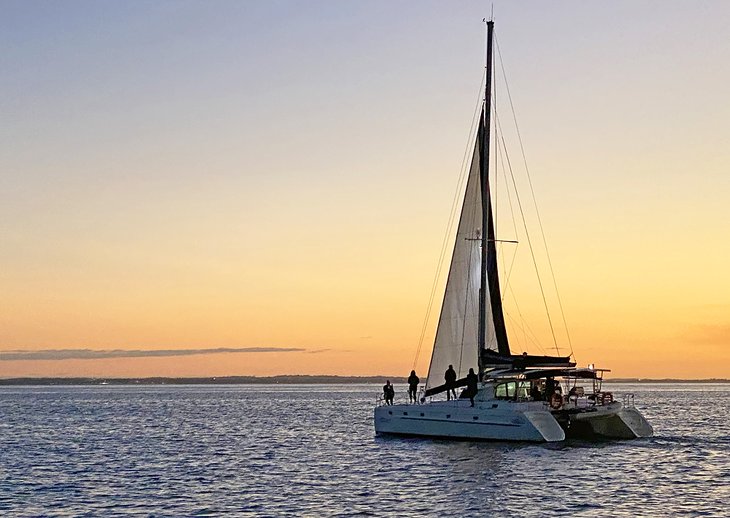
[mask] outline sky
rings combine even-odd
[[[293,374],[400,375],[427,370],[444,279],[438,279],[435,304],[420,353],[416,353],[479,92],[484,61],[484,19],[490,8],[485,2],[347,1],[191,1],[67,2],[6,0],[0,3],[0,353],[0,376],[204,376]],[[610,367],[612,377],[730,378],[730,103],[726,92],[730,79],[730,4],[719,1],[494,2],[496,34],[570,336],[569,345],[559,311],[551,311],[561,352],[571,349],[579,363]],[[537,347],[511,328],[512,344],[537,353],[553,346],[540,301],[526,297],[519,307],[504,302],[510,316],[532,322]],[[498,110],[505,127],[512,117],[504,89],[497,92]],[[524,276],[509,275],[516,292],[528,292],[529,266]],[[522,161],[518,145],[509,152],[516,169]],[[511,239],[510,225],[498,226],[499,237]]]

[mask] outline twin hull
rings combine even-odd
[[[635,408],[625,408],[618,402],[571,415],[566,412],[563,427],[546,406],[538,402],[514,402],[506,401],[478,402],[473,408],[467,399],[447,402],[437,402],[421,405],[393,405],[376,407],[374,418],[376,433],[415,436],[480,440],[545,442],[563,441],[566,437],[565,428],[583,437],[628,438],[651,436],[653,431],[641,414]]]

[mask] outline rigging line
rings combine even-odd
[[[530,329],[529,335],[526,329],[526,324],[525,320],[521,316],[520,320],[515,319],[511,314],[507,313],[508,318],[514,323],[514,325],[522,331],[524,335],[524,339],[526,343],[530,343],[540,349],[541,353],[545,356],[545,352],[537,339],[534,335]],[[522,351],[527,351],[527,346],[524,350]]]
[[[514,338],[515,345],[517,346],[515,350],[527,351],[527,342],[526,335],[524,332],[524,329],[521,329],[518,322],[516,322],[509,312],[505,312],[505,316],[510,320],[513,332],[510,336],[511,342]],[[522,335],[525,335],[524,344],[523,346],[523,341],[520,333],[516,332],[518,330],[523,331]]]
[[[506,272],[506,277],[504,281],[504,286],[505,288],[502,293],[502,300],[504,303],[507,293],[507,289],[512,295],[512,300],[514,304],[517,308],[519,313],[519,308],[516,295],[512,286],[510,283],[511,275],[513,271],[516,258],[517,257],[516,248],[515,247],[508,271],[504,265],[504,256],[503,259],[503,267]],[[526,334],[523,327],[521,329],[525,335]],[[502,250],[504,250],[504,246],[501,246]]]
[[[517,190],[516,180],[513,171],[504,139],[503,132],[500,132],[502,136],[502,144],[504,148],[506,161],[507,162],[516,196],[518,207],[520,211],[526,237],[532,258],[538,282],[544,305],[555,348],[558,355],[560,354],[554,329],[550,315],[545,294],[534,251],[529,233],[523,208],[521,203],[521,199]],[[500,125],[499,118],[495,116],[495,124]]]
[[[505,187],[507,194],[508,205],[510,209],[510,213],[513,225],[514,234],[516,238],[518,234],[516,223],[516,220],[514,212],[514,208],[508,182],[506,170],[504,167],[504,160],[502,157],[502,150],[500,146],[497,146],[495,156],[502,158],[502,170],[505,180]],[[506,274],[506,278],[504,282],[506,287],[508,285],[513,269],[515,262],[517,251],[516,245],[513,252],[509,270],[506,269],[505,262],[504,253],[502,254],[503,266],[503,270]],[[504,301],[506,294],[506,290],[502,294],[502,300]],[[495,133],[502,129],[500,127],[499,130],[495,130]],[[504,246],[500,249],[504,250]]]
[[[498,138],[499,130],[495,123],[494,134],[494,143],[492,149],[497,151],[493,153],[494,157],[494,167],[492,173],[494,177],[493,189],[494,191],[494,206],[493,211],[494,231],[495,241],[498,235],[499,237],[498,222],[502,220],[499,216],[499,207],[498,203],[500,198],[498,186],[497,182],[499,177],[499,165]],[[502,271],[506,273],[506,260],[504,254],[504,247],[502,243],[498,243],[494,250],[498,251],[497,256],[502,263]],[[492,104],[495,117],[497,113],[497,91],[496,86],[497,82],[495,73],[493,72],[494,79],[493,83]],[[504,289],[500,290],[502,303],[506,294]],[[501,279],[501,284],[506,285],[509,279]]]
[[[516,319],[510,313],[506,313],[507,318],[510,320],[512,326],[521,331],[522,331],[522,339],[525,341],[518,344],[521,347],[517,350],[527,351],[530,347],[530,344],[537,345],[537,344],[527,333],[523,325],[524,321]],[[520,334],[516,332],[516,336],[520,336]]]
[[[467,169],[466,165],[472,145],[474,139],[476,126],[479,119],[480,109],[482,102],[482,91],[480,87],[475,108],[467,142],[462,160],[461,169],[453,199],[446,230],[443,239],[435,276],[433,281],[425,318],[422,327],[415,357],[412,368],[415,370],[422,348],[423,343],[431,314],[436,291],[441,273],[447,248],[448,240],[452,230],[458,206],[459,195],[463,185]],[[480,78],[480,84],[484,82]],[[471,165],[468,168],[470,171]]]
[[[494,195],[494,201],[493,216],[495,237],[499,235],[498,226],[498,217],[500,222],[498,206],[499,197],[498,181],[499,177],[498,173],[499,139],[501,135],[501,128],[497,126],[496,120],[498,116],[497,93],[497,86],[498,82],[497,75],[498,70],[493,67],[492,76],[493,74],[492,89],[492,108],[495,118],[493,122],[494,130],[494,140],[492,149],[495,150],[494,155],[494,171],[493,169],[494,183],[493,187]],[[505,180],[507,195],[509,200],[508,184]],[[494,37],[496,38],[496,30],[493,28]],[[504,171],[504,160],[502,160],[502,167]]]
[[[516,251],[516,247],[512,255],[512,259],[511,260],[509,269],[506,273],[505,286],[509,286],[509,283],[514,266],[517,254]],[[502,294],[502,300],[504,301],[506,294]]]
[[[500,63],[507,94],[511,109],[525,169],[539,225],[549,267],[551,274],[562,319],[570,349],[571,356],[573,356],[573,350],[572,343],[559,291],[549,251],[543,226],[539,212],[535,194],[528,165],[514,106],[509,87],[506,73],[498,41],[495,34],[495,44]]]
[[[515,237],[518,235],[516,224],[516,219],[514,213],[514,209],[505,167],[504,166],[504,160],[502,157],[502,148],[497,144],[495,155],[495,176],[498,176],[499,170],[498,163],[498,159],[501,159],[501,170],[505,180],[505,187],[507,199]],[[505,287],[509,287],[512,292],[514,298],[514,292],[511,288],[510,283],[511,275],[513,271],[517,255],[517,247],[514,248],[511,259],[509,269],[506,266],[506,260],[504,250],[504,246],[500,246],[503,269],[505,276],[502,282]],[[502,301],[505,302],[507,291],[506,289],[501,292]],[[495,129],[495,135],[498,135],[501,130],[498,126]],[[495,115],[497,110],[495,105]]]
[[[501,146],[497,146],[496,154],[502,158],[502,172],[504,176],[505,182],[505,187],[507,194],[508,203],[510,210],[510,214],[512,219],[514,235],[516,240],[519,234],[517,228],[516,222],[516,218],[514,212],[514,206],[512,200],[511,193],[509,189],[509,185],[506,168],[504,166],[505,161],[502,157],[502,150]]]
[[[517,299],[513,289],[510,287],[513,297],[515,300],[515,306],[517,310],[519,316],[522,323],[521,329],[525,335],[525,340],[528,341],[528,340],[536,345],[543,355],[547,354],[546,353],[545,348],[541,344],[539,339],[534,331],[532,330],[527,321],[524,317],[519,306],[516,299]]]
[[[497,223],[497,219],[499,215],[498,207],[499,191],[497,187],[497,181],[499,177],[499,159],[501,159],[502,174],[504,175],[506,196],[513,225],[514,235],[518,235],[512,200],[510,194],[509,185],[501,149],[499,145],[499,139],[502,134],[502,128],[497,124],[498,116],[497,93],[497,71],[493,71],[494,78],[493,85],[493,111],[495,116],[494,129],[494,148],[496,151],[494,154],[494,179],[495,205],[493,213],[495,230],[495,236],[498,236]],[[506,268],[506,260],[504,252],[504,246],[500,243],[500,257],[502,261],[502,268],[505,275],[501,282],[505,287],[509,287],[516,304],[516,298],[514,292],[511,288],[510,281],[516,258],[516,248],[514,249],[509,269]],[[503,303],[508,292],[504,288],[501,292],[501,299]]]

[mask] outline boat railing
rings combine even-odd
[[[635,406],[635,394],[631,393],[626,393],[622,395],[623,406],[629,408],[634,408]]]
[[[443,404],[449,405],[455,407],[462,407],[469,404],[469,398],[451,398],[453,399],[438,401]],[[422,405],[434,402],[434,397],[427,397],[425,398],[419,398],[416,403],[409,402],[408,404]],[[378,407],[383,406],[387,406],[384,396],[381,394],[375,397],[375,406]],[[394,397],[394,404],[405,404],[405,402],[398,402]]]

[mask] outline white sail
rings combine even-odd
[[[478,358],[479,299],[481,260],[482,208],[480,179],[480,136],[476,140],[449,272],[428,375],[427,389],[443,384],[445,372],[451,364],[460,379],[466,375],[471,367],[477,372]],[[486,307],[486,348],[497,349],[493,318],[491,309]],[[486,298],[488,306],[490,298],[488,292]]]

